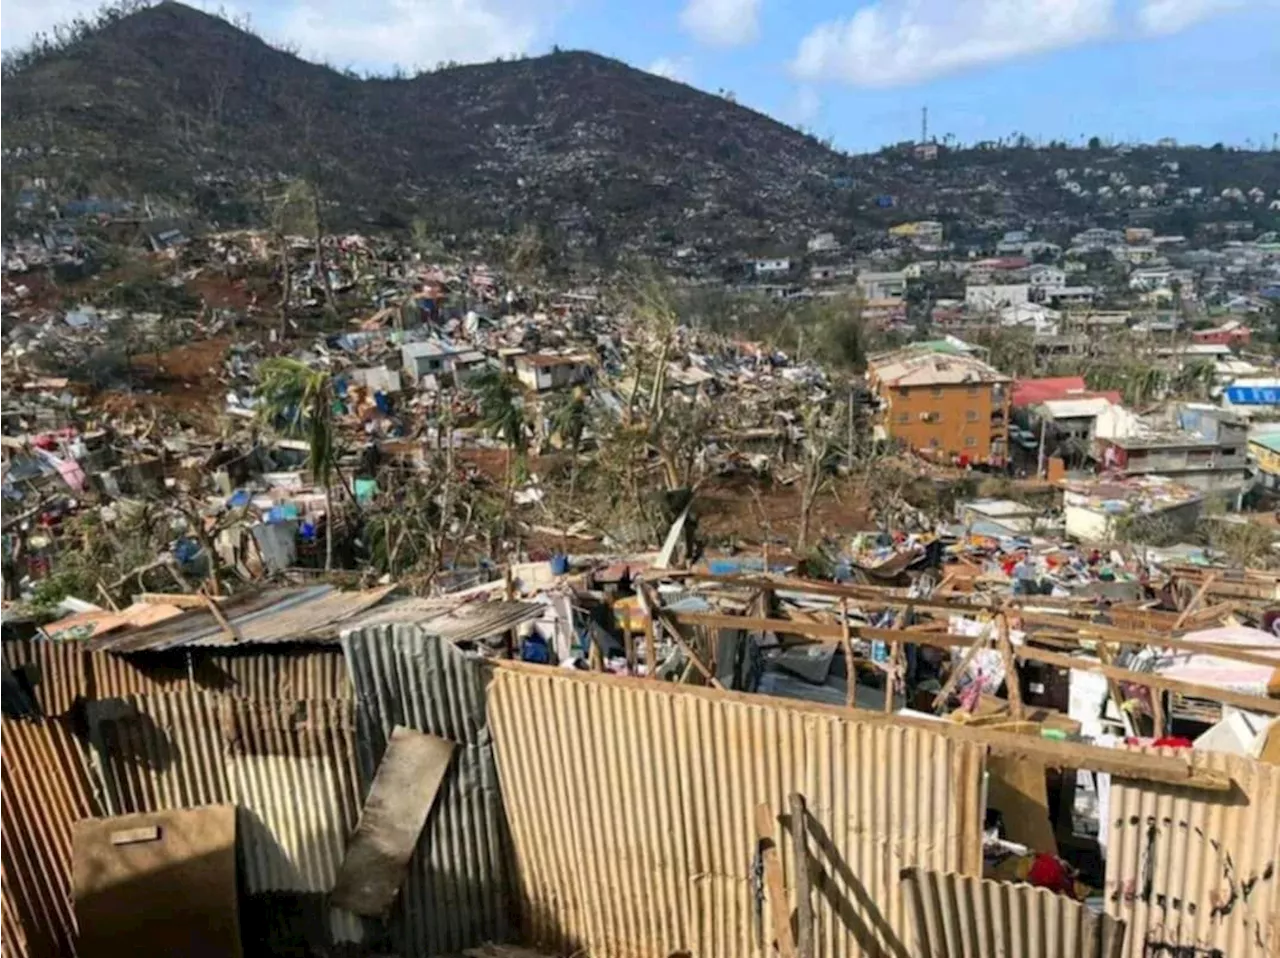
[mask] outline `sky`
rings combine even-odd
[[[535,55],[559,48],[591,50],[711,92],[730,91],[739,102],[831,140],[840,149],[858,152],[920,136],[922,108],[928,107],[930,135],[967,143],[1024,133],[1033,139],[1147,141],[1170,136],[1184,143],[1271,146],[1280,128],[1280,0],[359,0],[200,0],[192,6],[248,19],[257,33],[310,59],[367,72],[429,67],[443,61],[476,62],[519,53]],[[77,0],[4,0],[0,5],[0,48],[20,46],[36,33],[98,5]]]

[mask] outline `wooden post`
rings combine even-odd
[[[846,706],[853,709],[856,705],[856,695],[857,673],[853,653],[848,615],[848,598],[841,598],[841,625],[842,633],[841,638],[843,651],[846,659],[847,682],[846,697]]]
[[[885,688],[884,713],[889,714],[893,712],[894,698],[894,690],[897,676],[902,668],[902,651],[900,642],[894,641],[891,645],[891,653],[888,667],[886,671]],[[912,609],[909,604],[906,609],[902,611],[894,627],[895,631],[901,631],[906,628],[907,619],[911,616]]]
[[[646,657],[646,677],[650,679],[656,679],[657,661],[655,612],[650,609],[647,616],[646,625],[645,651]]]
[[[1166,719],[1163,702],[1163,690],[1152,688],[1148,690],[1151,697],[1153,710],[1154,738],[1163,738],[1166,734]]]
[[[762,803],[755,808],[755,824],[759,849],[764,871],[765,895],[772,919],[773,928],[780,958],[798,958],[791,929],[789,904],[780,860],[774,835],[774,815],[769,805]]]
[[[809,864],[807,846],[807,815],[804,797],[798,793],[793,793],[789,796],[797,904],[796,913],[796,945],[798,958],[813,958],[813,918],[809,876]]]
[[[999,615],[999,638],[1001,654],[1005,666],[1009,700],[1011,708],[1011,717],[1016,721],[1020,721],[1026,716],[1021,693],[1019,674],[1017,668],[1017,662],[1010,639],[1007,612],[1001,611]]]
[[[980,650],[986,647],[990,639],[990,629],[985,629],[967,650],[961,661],[948,677],[947,681],[933,700],[932,707],[936,710],[946,702],[955,686],[974,658]]]

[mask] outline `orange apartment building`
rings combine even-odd
[[[868,384],[880,407],[880,424],[885,438],[896,439],[939,460],[1004,467],[1008,453],[1008,432],[1012,389],[1011,379],[977,358],[968,355],[907,349],[872,358],[868,371]]]

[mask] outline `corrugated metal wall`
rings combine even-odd
[[[82,642],[35,639],[3,642],[4,660],[12,668],[29,667],[33,672],[33,685],[37,700],[45,715],[63,715],[70,711],[78,699],[91,700],[138,695],[161,695],[194,690],[224,693],[255,699],[310,700],[350,700],[353,694],[342,652],[338,645],[303,645],[255,646],[234,650],[198,648],[122,655],[100,651],[88,651]]]
[[[1105,893],[1108,913],[1126,919],[1130,930],[1125,954],[1131,958],[1187,955],[1196,958],[1273,958],[1280,955],[1280,767],[1220,753],[1193,752],[1194,764],[1227,772],[1235,782],[1233,790],[1223,795],[1113,779],[1109,798],[1107,863]]]
[[[86,706],[89,734],[103,782],[104,801],[108,814],[115,815],[229,803],[229,799],[219,721],[219,697],[209,693],[185,691],[167,695],[133,696],[89,702]]]
[[[3,820],[3,930],[4,954],[40,958],[64,958],[75,954],[75,922],[71,891],[72,823],[100,813],[89,779],[85,754],[66,720],[23,721],[4,719],[0,731],[4,752],[0,770],[0,808]]]
[[[897,878],[910,865],[970,874],[980,867],[982,748],[915,727],[870,722],[763,697],[683,690],[655,683],[505,666],[497,669],[489,693],[489,710],[515,843],[528,939],[566,953],[581,948],[594,954],[662,958],[682,951],[700,958],[765,955],[767,950],[753,933],[756,910],[753,888],[754,807],[765,802],[784,818],[788,794],[799,791],[808,801],[807,828],[818,956],[908,955],[905,901]],[[777,833],[789,889],[795,889],[791,843],[780,824]]]
[[[345,634],[342,641],[356,695],[361,795],[366,795],[391,730],[398,724],[457,742],[454,763],[435,802],[409,866],[409,874],[392,913],[392,934],[400,951],[409,955],[454,954],[487,941],[508,941],[514,932],[512,883],[513,859],[485,709],[486,668],[483,663],[417,626],[371,626]]]
[[[1120,958],[1124,944],[1125,922],[1105,915],[1095,915],[1088,907],[1065,896],[1030,886],[912,868],[905,870],[901,878],[912,927],[911,955],[921,958]]]
[[[85,655],[79,643],[42,640],[11,640],[0,643],[5,664],[15,671],[26,670],[42,713],[46,715],[62,715],[69,711],[77,699],[86,696],[87,685]]]

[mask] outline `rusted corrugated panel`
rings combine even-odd
[[[752,810],[763,802],[783,817],[790,792],[805,796],[817,955],[907,955],[905,902],[897,878],[908,865],[969,874],[980,866],[982,748],[915,726],[852,719],[843,714],[769,699],[542,668],[497,667],[489,693],[489,711],[516,851],[528,937],[547,948],[657,958],[683,952],[707,958],[766,954],[753,930],[756,912],[751,865],[756,847]],[[779,824],[787,886],[795,889],[791,839]]]
[[[903,872],[902,881],[913,937],[908,943],[917,958],[1121,958],[1125,928],[1123,921],[1092,912],[1088,907],[1065,896],[1028,885],[987,880],[911,867]]]
[[[123,655],[104,652],[86,652],[93,677],[92,686],[95,698],[164,694],[196,690],[224,693],[257,700],[351,700],[352,691],[343,656],[337,646],[255,646],[243,650],[225,651],[197,648]]]
[[[83,646],[75,642],[62,642],[39,638],[7,641],[2,643],[5,664],[16,672],[23,671],[31,683],[37,701],[44,715],[53,716],[66,714],[78,699],[87,695],[86,673]]]
[[[240,697],[261,700],[352,701],[353,690],[341,648],[333,645],[285,648],[273,647],[215,654],[210,659],[212,666],[230,681],[221,691]]]
[[[90,702],[86,707],[90,736],[103,782],[107,812],[114,815],[227,803],[229,801],[219,720],[218,696],[207,693],[186,691],[166,695],[134,696]]]
[[[2,860],[0,860],[0,955],[4,958],[25,958],[31,953],[14,903],[11,898],[9,882]]]
[[[249,814],[242,837],[245,854],[247,890],[251,893],[277,891],[330,892],[348,840],[358,818],[360,800],[355,748],[353,707],[350,702],[257,702],[227,697],[220,703],[222,732],[225,743],[229,798]]]
[[[1194,751],[1191,759],[1196,765],[1226,772],[1235,781],[1232,791],[1221,795],[1113,778],[1109,797],[1105,895],[1108,913],[1126,919],[1130,930],[1125,954],[1133,958],[1154,955],[1219,955],[1228,958],[1273,958],[1280,955],[1280,767],[1220,753]]]
[[[239,637],[231,637],[210,611],[197,609],[150,627],[97,637],[85,643],[91,649],[123,653],[206,646],[223,647],[232,645],[302,641],[330,641],[336,639],[338,627],[381,602],[393,590],[391,586],[360,592],[340,592],[327,585],[280,589],[228,600],[220,609]]]
[[[3,905],[5,953],[43,958],[61,958],[75,955],[76,929],[71,893],[72,827],[74,821],[99,814],[88,777],[86,757],[67,720],[18,721],[5,719],[0,730],[5,751],[0,771],[3,793],[0,800],[3,822]]]
[[[392,933],[400,952],[407,954],[454,954],[487,941],[506,942],[514,931],[511,925],[513,860],[485,710],[486,670],[482,662],[415,625],[382,625],[345,632],[342,641],[356,695],[358,748],[363,796],[367,793],[392,728],[401,725],[457,742],[454,764],[445,779],[410,862],[409,875],[391,914]]]
[[[322,899],[332,890],[347,842],[358,818],[360,800],[352,701],[257,701],[228,697],[221,701],[221,726],[226,748],[226,771],[229,796],[242,810],[240,830],[246,892],[251,895],[285,893]],[[347,912],[318,906],[309,938],[357,942],[362,936],[360,918]]]

